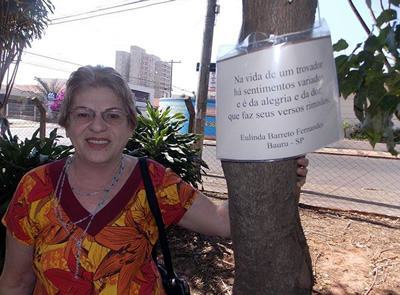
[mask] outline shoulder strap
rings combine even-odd
[[[159,234],[159,240],[161,248],[162,253],[164,258],[165,267],[167,271],[170,278],[174,278],[174,274],[172,262],[167,239],[165,231],[165,227],[164,223],[162,219],[161,212],[155,194],[153,185],[149,174],[148,169],[146,158],[142,157],[139,160],[142,176],[146,192],[146,196],[149,204],[150,209],[155,219],[158,228]]]

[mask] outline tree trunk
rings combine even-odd
[[[302,229],[298,210],[299,192],[296,186],[296,160],[282,160],[271,162],[241,162],[223,161],[222,165],[227,182],[229,197],[230,216],[235,260],[235,281],[232,294],[311,294],[313,283],[311,259],[305,237]],[[239,40],[242,41],[250,32],[262,32],[275,35],[304,30],[312,26],[318,0],[296,0],[292,1],[274,0],[243,0],[243,22]]]

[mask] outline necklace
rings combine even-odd
[[[72,192],[73,190],[74,194],[76,194],[87,197],[96,195],[100,193],[104,192],[104,189],[91,192],[86,192],[78,189],[71,186]]]
[[[55,199],[57,203],[54,207],[56,217],[65,231],[70,234],[73,232],[68,229],[73,228],[82,222],[88,220],[87,224],[84,229],[82,233],[79,237],[75,237],[71,234],[71,239],[73,239],[77,250],[76,257],[76,262],[74,276],[78,278],[80,267],[80,259],[82,251],[82,245],[83,241],[92,222],[97,213],[104,207],[106,203],[109,198],[109,194],[112,189],[119,181],[122,174],[125,169],[125,164],[123,154],[120,160],[119,166],[110,183],[103,191],[103,197],[97,205],[93,212],[91,212],[86,216],[76,221],[69,221],[65,222],[62,216],[61,208],[61,201],[62,193],[66,176],[69,168],[74,158],[73,156],[67,159],[63,168],[58,178],[55,190]]]

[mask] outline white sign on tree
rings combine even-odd
[[[222,59],[217,62],[217,122],[216,126],[217,148],[217,158],[227,160],[269,160],[287,158],[307,153],[325,146],[342,138],[342,133],[337,80],[330,36],[269,46],[252,52]]]

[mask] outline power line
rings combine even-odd
[[[60,72],[71,73],[71,71],[64,70],[55,68],[54,67],[50,67],[45,65],[37,64],[29,62],[28,62],[21,60],[21,63],[25,64],[42,68],[58,71]],[[163,89],[160,87],[155,87],[156,81],[146,79],[138,77],[130,77],[133,79],[141,80],[143,81],[152,83],[154,88],[156,88]],[[137,85],[140,86],[144,86],[142,85]]]
[[[41,65],[33,63],[28,62],[21,60],[21,63],[34,66],[48,69],[58,71],[60,72],[71,73],[71,71],[64,70],[51,67],[43,65]]]
[[[165,1],[156,3],[153,3],[146,5],[123,10],[116,11],[89,16],[75,19],[62,21],[53,23],[48,24],[50,25],[55,25],[72,22],[89,19],[98,17],[108,15],[125,12],[127,11],[136,10],[153,6],[155,6],[167,3],[177,1],[175,0],[169,0]]]
[[[183,91],[189,93],[193,95],[193,92],[195,91],[191,91],[180,87],[175,85],[172,85],[172,87],[181,91]]]
[[[56,18],[50,19],[50,21],[56,21],[68,18],[75,17],[87,14],[95,13],[101,11],[107,10],[124,6],[126,6],[138,3],[150,1],[152,0],[137,0],[132,2],[116,5],[100,8],[93,10],[79,13],[65,16],[60,17]]]
[[[36,56],[61,62],[79,66],[83,66],[80,64],[74,63],[69,61],[51,57],[50,56],[34,53],[24,51],[27,53]],[[151,80],[139,77],[130,77],[133,79],[141,80],[147,82],[153,83],[153,86],[155,86],[156,82],[155,80]],[[50,67],[42,65],[35,64],[23,61],[23,63],[32,65],[36,66],[50,69],[55,70],[55,68]]]
[[[28,62],[21,60],[21,63],[30,65],[43,68],[54,70],[67,73],[71,73],[71,71],[63,70],[48,66],[44,65],[37,64],[29,62]],[[155,86],[155,83],[156,81],[146,79],[138,77],[130,77],[133,79],[141,80],[147,82],[153,83],[153,86]],[[44,55],[43,57],[45,57]],[[49,58],[48,56],[47,58]],[[139,86],[141,86],[140,84]]]
[[[21,60],[21,63],[25,64],[42,68],[44,68],[61,72],[70,73],[71,73],[70,71],[59,69],[43,65],[27,62]],[[181,91],[187,92],[188,93],[193,94],[193,91],[191,91],[175,85],[172,85],[172,87]],[[155,81],[150,80],[142,78],[137,77],[133,77],[131,78],[136,79],[153,83],[154,84],[155,84]],[[160,87],[154,87],[160,89],[162,88]],[[140,84],[139,86],[141,86]],[[156,85],[152,85],[154,86]]]
[[[83,65],[79,64],[69,61],[52,57],[46,55],[30,52],[25,51],[24,53],[25,53],[36,56],[61,62],[69,64],[78,66],[82,66]],[[57,69],[49,66],[36,64],[24,61],[21,60],[22,63],[38,67],[45,68],[62,72],[69,73],[70,73],[70,71]],[[161,86],[156,87],[156,82],[155,80],[151,80],[139,77],[131,77],[129,78],[147,82],[152,83],[155,88],[163,89],[164,90]],[[179,87],[175,85],[172,85],[173,88],[190,93],[192,93],[192,91]]]
[[[60,59],[48,56],[35,53],[25,51],[24,53],[26,53],[32,55],[41,57],[57,61],[70,64],[72,65],[81,66],[83,65],[76,63]]]

